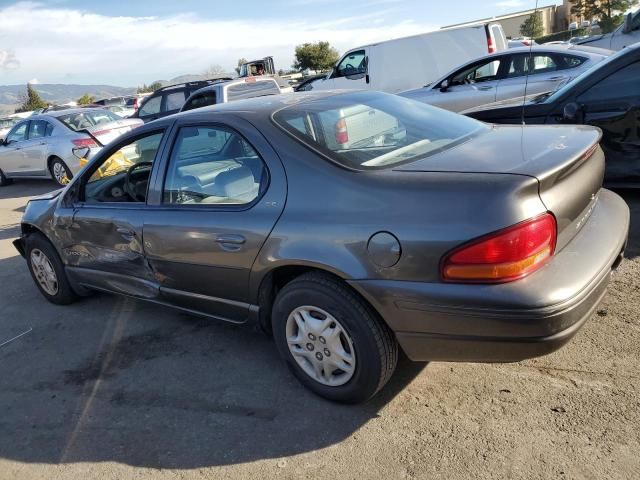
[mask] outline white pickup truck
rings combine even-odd
[[[604,48],[617,51],[640,41],[640,10],[628,14],[625,18],[625,22],[612,32],[607,34],[593,36],[577,43],[581,45]]]

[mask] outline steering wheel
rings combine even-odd
[[[354,69],[354,67],[350,64],[346,64],[345,67],[345,69],[348,68]]]
[[[123,189],[134,201],[143,202],[146,200],[145,195],[141,195],[137,193],[135,187],[131,181],[132,174],[136,170],[143,167],[151,167],[153,162],[141,162],[131,165],[128,169],[124,180]]]

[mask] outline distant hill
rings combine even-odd
[[[136,88],[121,87],[105,85],[51,84],[35,84],[34,87],[44,100],[53,104],[58,104],[76,100],[84,94],[88,94],[98,99],[108,97],[132,94],[136,92]],[[18,85],[0,85],[0,112],[9,113],[13,111],[21,102],[22,97],[26,94],[26,84]]]

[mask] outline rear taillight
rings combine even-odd
[[[346,121],[342,118],[336,122],[335,127],[335,135],[336,141],[339,145],[343,145],[349,143],[349,139]]]
[[[487,37],[487,41],[488,53],[494,53],[496,52],[496,48],[493,41],[492,37],[489,34]]]
[[[98,146],[96,142],[93,139],[89,138],[81,138],[79,139],[73,139],[72,142],[76,147],[80,147],[82,148],[86,147],[91,148],[96,147]]]
[[[455,249],[444,258],[441,265],[441,276],[444,281],[457,282],[498,283],[512,281],[523,277],[539,269],[553,255],[556,243],[557,228],[554,216],[548,212],[542,215],[480,238]]]

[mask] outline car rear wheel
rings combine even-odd
[[[307,387],[319,395],[330,400],[346,403],[358,403],[368,400],[384,386],[390,378],[396,366],[398,355],[398,345],[391,331],[364,300],[337,279],[325,274],[313,272],[299,277],[287,284],[278,294],[273,306],[272,323],[274,338],[279,352],[296,377]]]
[[[12,179],[9,179],[0,169],[0,187],[9,185],[12,183]]]
[[[60,305],[64,305],[72,303],[77,296],[71,287],[68,280],[61,260],[51,243],[41,233],[35,233],[28,236],[26,240],[26,257],[31,275],[36,285],[45,298],[52,303]]]
[[[50,163],[50,172],[52,177],[57,184],[61,186],[65,186],[69,183],[73,176],[71,172],[66,165],[60,158],[54,157]]]

